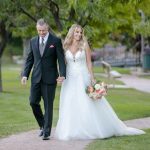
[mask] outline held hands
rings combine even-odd
[[[60,84],[64,81],[65,77],[58,77],[57,79],[57,83]],[[27,77],[22,77],[21,82],[22,85],[26,85],[27,81]]]
[[[63,80],[64,82],[65,77],[62,76],[61,78],[60,75],[57,79],[57,82],[58,84],[62,84]]]
[[[27,77],[22,77],[21,82],[22,85],[26,85],[27,81]]]

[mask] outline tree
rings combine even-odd
[[[44,17],[49,23],[55,33],[63,38],[68,30],[68,29],[73,23],[77,23],[83,26],[85,30],[86,34],[88,38],[92,42],[93,46],[102,46],[110,40],[120,42],[123,35],[128,34],[129,37],[135,37],[141,30],[136,29],[135,26],[139,24],[141,20],[138,12],[139,8],[143,10],[147,16],[150,16],[150,12],[148,8],[149,8],[150,3],[147,3],[148,0],[97,0],[36,0],[32,0],[28,1],[24,0],[0,0],[0,7],[1,11],[0,18],[3,22],[5,26],[5,30],[7,33],[11,33],[13,38],[14,36],[18,37],[22,37],[25,49],[26,50],[27,44],[29,39],[36,34],[35,25],[38,18]],[[126,44],[128,41],[129,45],[132,42],[127,39]],[[146,5],[147,9],[143,9]],[[7,40],[5,44],[7,44]]]
[[[90,21],[87,20],[92,19],[94,19],[94,15],[96,19],[97,20],[95,13],[96,13],[95,7],[97,10],[97,5],[98,1],[94,1],[90,0],[90,1],[83,0],[82,2],[78,0],[77,1],[61,0],[55,0],[57,1],[49,0],[38,0],[40,1],[34,0],[30,1],[22,0],[6,0],[4,1],[0,1],[1,16],[0,17],[3,21],[3,25],[6,27],[5,30],[1,28],[3,32],[6,31],[6,33],[11,32],[13,37],[14,36],[20,36],[24,39],[24,43],[28,40],[25,40],[29,38],[35,34],[35,23],[38,18],[45,16],[46,19],[49,20],[51,26],[55,31],[56,33],[60,33],[64,35],[68,29],[69,26],[73,23],[78,23],[84,26]],[[2,49],[1,50],[1,57],[7,42],[7,41],[5,37],[6,36],[1,33],[0,33],[3,38],[2,43],[4,44]],[[2,87],[1,83],[0,82],[0,87]],[[93,13],[89,12],[93,10]],[[82,5],[77,5],[80,3]],[[6,40],[4,43],[4,39]],[[69,6],[68,4],[69,1]],[[0,78],[1,80],[1,75]]]
[[[1,66],[1,58],[5,48],[8,40],[9,34],[6,30],[6,27],[3,19],[2,21],[1,19],[0,24],[0,93],[2,90],[2,81]]]

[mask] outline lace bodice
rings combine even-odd
[[[85,66],[86,62],[86,58],[85,51],[84,50],[80,50],[78,51],[74,54],[71,54],[73,53],[69,50],[67,50],[66,53],[66,60],[68,65],[72,65],[81,64],[83,65],[84,64]]]

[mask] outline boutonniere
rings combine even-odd
[[[49,48],[54,48],[54,45],[50,45]]]

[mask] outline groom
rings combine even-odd
[[[33,68],[31,80],[30,103],[31,107],[32,107],[33,113],[37,121],[39,126],[40,126],[41,132],[39,136],[43,136],[43,140],[48,140],[51,132],[52,121],[53,115],[53,103],[55,95],[55,92],[57,81],[60,83],[65,79],[66,73],[66,67],[64,57],[64,49],[63,51],[61,40],[53,35],[49,32],[49,26],[47,22],[43,19],[39,19],[37,22],[36,27],[37,28],[38,36],[35,37],[31,39],[29,52],[26,60],[22,78],[21,81],[22,84],[26,84],[28,78],[31,70],[33,66]],[[44,108],[45,112],[43,116],[43,114],[40,105],[41,97],[43,98],[44,104]],[[59,68],[59,72],[58,74],[57,65],[57,61],[58,60]]]

